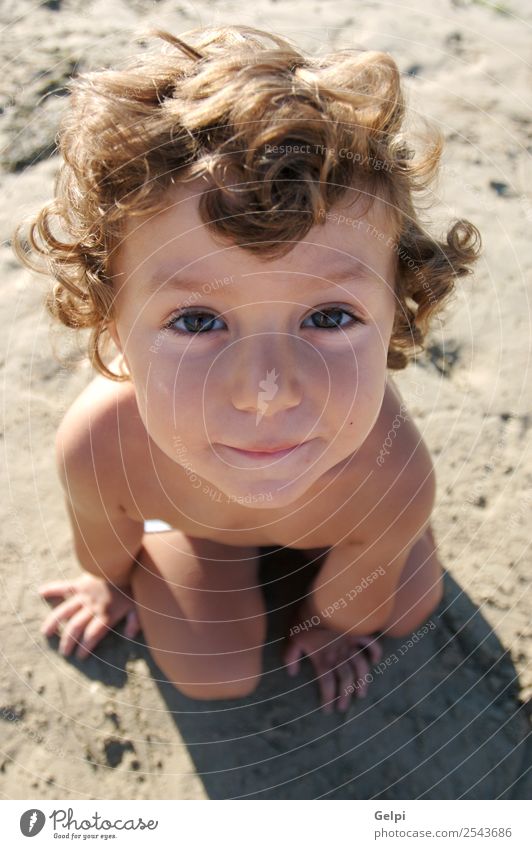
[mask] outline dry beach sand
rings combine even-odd
[[[2,664],[0,790],[2,798],[115,799],[287,798],[478,799],[530,797],[529,702],[532,693],[530,599],[532,488],[531,296],[532,292],[532,96],[532,9],[527,0],[508,0],[494,8],[489,2],[301,2],[178,2],[59,0],[40,4],[21,0],[2,3],[0,145],[2,149],[0,231],[4,467],[2,483]],[[14,222],[50,197],[58,160],[52,154],[57,123],[65,103],[60,91],[69,74],[107,63],[127,53],[133,35],[152,24],[178,32],[213,22],[268,26],[315,53],[335,47],[361,46],[391,51],[403,72],[410,106],[441,125],[447,141],[442,178],[434,188],[436,228],[459,214],[470,218],[482,232],[485,251],[474,276],[462,284],[440,327],[435,325],[424,357],[395,378],[433,454],[439,483],[434,529],[447,572],[445,599],[431,619],[438,625],[402,651],[405,640],[386,640],[384,658],[402,650],[400,660],[376,675],[366,699],[352,705],[347,715],[323,716],[307,659],[298,678],[291,680],[280,666],[279,647],[290,600],[309,577],[294,552],[264,558],[262,566],[270,617],[263,681],[250,699],[199,703],[178,694],[162,677],[143,646],[110,634],[87,662],[64,659],[38,632],[46,607],[35,590],[43,580],[77,574],[61,490],[54,469],[53,436],[65,409],[93,376],[76,341],[61,326],[51,330],[41,302],[47,283],[19,267],[8,245]]]

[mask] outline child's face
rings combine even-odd
[[[325,224],[316,226],[284,258],[268,260],[214,239],[198,216],[198,193],[206,187],[199,179],[168,191],[168,208],[156,215],[129,219],[123,240],[112,261],[116,299],[116,319],[110,330],[124,356],[134,386],[141,418],[152,440],[168,457],[188,469],[192,486],[216,487],[228,496],[256,509],[281,507],[303,496],[330,470],[355,451],[366,439],[378,417],[385,389],[387,353],[395,311],[394,278],[396,252],[382,202],[376,202],[368,216],[356,220],[359,207],[337,206],[332,212],[345,215],[347,221],[329,214]],[[252,456],[234,450],[299,445],[289,453]],[[185,309],[188,318],[176,314]]]

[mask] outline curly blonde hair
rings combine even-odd
[[[89,72],[69,81],[70,106],[60,125],[57,141],[63,162],[55,183],[55,198],[15,228],[12,248],[23,264],[40,273],[51,274],[56,282],[44,301],[49,314],[71,328],[91,328],[87,351],[93,366],[110,379],[127,380],[129,375],[115,375],[105,364],[102,356],[110,337],[114,298],[109,259],[120,238],[125,217],[164,209],[166,189],[177,182],[208,173],[210,190],[201,194],[198,208],[205,226],[250,251],[268,258],[286,255],[314,224],[325,223],[329,208],[354,186],[369,208],[375,198],[383,198],[396,238],[396,311],[386,366],[401,370],[422,346],[431,321],[454,289],[454,279],[469,274],[482,246],[478,229],[466,219],[455,220],[442,242],[430,236],[422,225],[412,197],[426,195],[439,166],[443,142],[440,132],[430,127],[429,143],[419,157],[401,130],[406,109],[397,65],[387,52],[349,48],[315,58],[303,54],[289,40],[247,25],[199,28],[186,33],[188,41],[157,29],[146,34],[162,39],[170,45],[133,56],[120,67]],[[54,220],[64,229],[61,236],[51,230]]]

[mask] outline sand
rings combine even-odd
[[[40,5],[19,1],[2,7],[0,227],[4,466],[2,485],[2,664],[0,792],[4,799],[175,799],[280,798],[485,799],[530,797],[529,701],[531,696],[530,553],[532,498],[532,393],[530,389],[532,241],[530,50],[532,10],[526,0],[509,0],[495,9],[487,2],[408,3],[360,2],[216,2],[214,12],[206,2],[50,2]],[[426,354],[396,379],[433,455],[439,482],[434,527],[445,569],[445,597],[431,620],[437,625],[404,650],[405,639],[385,641],[384,659],[403,653],[375,676],[367,698],[352,705],[347,715],[323,716],[307,659],[298,678],[290,680],[280,666],[279,648],[288,597],[297,596],[297,582],[286,577],[297,565],[297,555],[263,555],[264,584],[270,611],[264,678],[250,699],[196,702],[174,691],[152,662],[142,640],[136,646],[110,634],[86,663],[62,658],[38,630],[46,609],[35,588],[44,580],[77,574],[61,490],[54,470],[53,437],[63,413],[92,376],[79,344],[61,327],[51,329],[41,303],[47,284],[18,266],[9,246],[12,223],[50,197],[58,164],[53,139],[65,101],[60,90],[70,72],[104,64],[126,54],[133,36],[151,24],[177,31],[217,22],[268,26],[315,53],[333,47],[361,46],[389,50],[401,68],[411,107],[441,125],[447,141],[442,178],[434,189],[436,227],[461,214],[471,219],[483,233],[484,253],[473,278],[460,285],[454,302],[431,335]]]

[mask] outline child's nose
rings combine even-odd
[[[301,403],[304,393],[304,369],[301,360],[303,352],[297,349],[298,343],[290,339],[281,338],[284,334],[261,333],[253,335],[235,344],[232,360],[229,372],[225,371],[225,382],[229,383],[228,394],[236,409],[256,412],[258,417],[270,417],[280,410],[296,407]]]

